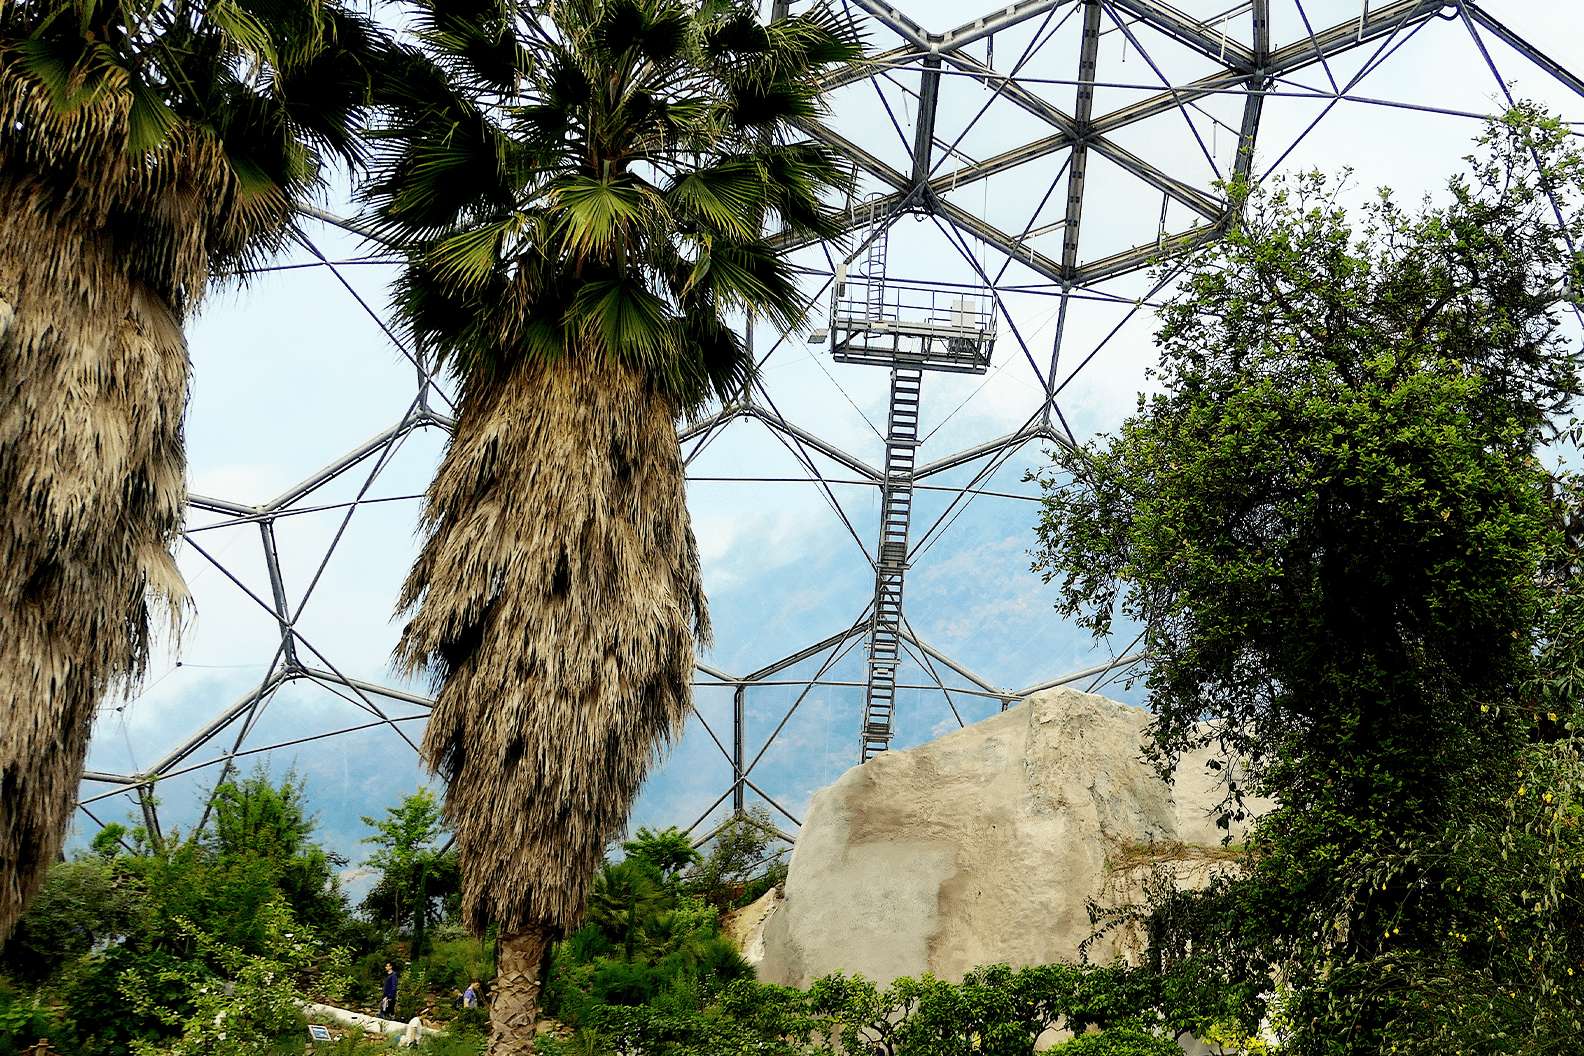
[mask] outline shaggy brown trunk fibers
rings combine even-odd
[[[0,938],[5,939],[59,851],[77,798],[91,724],[102,696],[141,674],[149,649],[150,598],[163,599],[174,615],[185,605],[186,591],[172,556],[185,503],[183,421],[189,365],[179,321],[165,302],[128,278],[94,230],[56,213],[43,194],[13,181],[0,181],[0,497],[0,708]]]
[[[672,406],[635,371],[588,357],[543,367],[515,367],[499,378],[471,379],[459,408],[455,433],[425,499],[423,546],[402,592],[401,607],[413,610],[397,651],[405,668],[433,672],[437,693],[423,745],[428,764],[447,779],[446,814],[455,831],[463,876],[462,907],[470,928],[496,923],[504,941],[491,1053],[528,1051],[537,999],[539,954],[531,947],[578,925],[592,878],[608,843],[623,832],[633,799],[660,750],[678,733],[690,707],[695,640],[709,633]],[[507,942],[521,946],[518,967],[506,970]]]

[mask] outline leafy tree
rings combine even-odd
[[[458,879],[454,854],[442,852],[437,844],[446,831],[438,800],[427,788],[420,788],[395,807],[387,808],[385,818],[362,817],[363,822],[376,830],[362,841],[378,848],[367,860],[367,864],[381,871],[381,876],[364,900],[365,911],[398,922],[411,921],[414,957],[422,952],[425,930],[438,916],[439,907],[446,895],[456,890]]]
[[[211,842],[221,860],[255,860],[269,864],[275,873],[272,885],[283,894],[298,919],[318,929],[336,928],[348,915],[335,870],[347,861],[312,842],[316,821],[307,813],[306,784],[294,773],[287,773],[278,787],[262,767],[246,779],[221,783],[214,792]]]
[[[1062,610],[1102,634],[1120,614],[1143,625],[1155,755],[1166,770],[1189,748],[1219,745],[1231,817],[1249,789],[1279,802],[1253,829],[1243,879],[1224,884],[1199,913],[1173,917],[1175,949],[1234,953],[1222,970],[1253,987],[1278,970],[1291,992],[1294,1054],[1446,1050],[1422,1023],[1426,992],[1410,980],[1484,978],[1476,992],[1548,992],[1552,1018],[1500,1013],[1503,1053],[1543,1044],[1552,1023],[1577,1019],[1584,992],[1559,974],[1563,960],[1519,966],[1499,942],[1513,900],[1550,935],[1579,934],[1576,889],[1555,884],[1548,898],[1489,858],[1512,854],[1516,838],[1480,835],[1526,792],[1518,775],[1535,734],[1558,721],[1537,710],[1538,665],[1560,597],[1548,572],[1563,537],[1553,477],[1536,456],[1580,391],[1579,356],[1558,326],[1563,292],[1581,288],[1579,185],[1584,163],[1560,124],[1526,108],[1492,126],[1443,203],[1409,212],[1384,191],[1352,223],[1331,182],[1315,174],[1247,197],[1239,227],[1193,262],[1179,293],[1161,312],[1159,386],[1114,437],[1056,457],[1076,487],[1049,473],[1035,566],[1060,585]]]
[[[8,940],[0,948],[0,971],[17,983],[42,984],[72,960],[120,939],[134,928],[139,907],[133,890],[129,888],[124,871],[101,858],[62,862],[53,869]]]
[[[646,863],[659,873],[668,885],[677,883],[684,871],[699,864],[703,860],[687,835],[674,826],[658,832],[641,826],[634,838],[623,843],[623,850],[629,858]]]
[[[75,800],[93,714],[104,694],[139,678],[149,653],[151,607],[166,606],[177,620],[188,596],[172,553],[184,509],[183,417],[189,368],[181,327],[213,277],[235,274],[283,244],[297,205],[316,190],[329,161],[357,162],[363,152],[358,134],[383,38],[368,18],[336,0],[201,4],[124,0],[102,3],[10,0],[0,8],[0,373],[8,381],[8,426],[0,451],[0,489],[18,509],[0,532],[0,686],[17,707],[0,737],[0,934],[4,939],[58,853]]]
[[[768,810],[756,805],[743,814],[731,817],[718,829],[709,845],[709,852],[691,874],[689,886],[707,900],[723,908],[738,905],[762,892],[750,892],[750,881],[781,864],[786,847],[773,852],[769,848],[782,839],[775,833]],[[785,877],[783,869],[776,873],[776,880]]]
[[[425,736],[425,756],[447,780],[447,809],[464,866],[463,916],[472,928],[499,925],[500,971],[493,1008],[494,1051],[526,1051],[536,1010],[539,963],[549,942],[576,925],[605,848],[623,828],[644,773],[687,714],[694,641],[709,631],[676,439],[676,418],[739,393],[753,376],[754,358],[735,328],[744,313],[794,328],[806,310],[793,274],[773,244],[771,226],[832,238],[838,215],[820,196],[847,183],[847,172],[827,147],[798,141],[793,122],[819,113],[821,76],[861,54],[849,22],[823,8],[761,26],[751,5],[713,0],[567,0],[523,19],[514,5],[486,2],[461,6],[415,2],[419,49],[406,64],[369,193],[374,230],[404,254],[394,309],[415,340],[458,376],[457,427],[424,504],[425,540],[399,602],[411,614],[396,652],[403,668],[433,673],[438,691]]]
[[[1178,1056],[1182,1051],[1176,1041],[1135,1026],[1118,1026],[1093,1034],[1078,1036],[1046,1051],[1057,1056]]]
[[[66,1027],[49,1008],[36,997],[23,998],[0,986],[0,1056],[24,1056],[37,1051],[40,1042],[49,1042],[49,1048],[57,1052],[70,1053],[75,1047]]]
[[[303,1029],[302,988],[321,950],[313,931],[295,920],[283,899],[268,903],[260,913],[264,939],[262,952],[250,953],[217,941],[187,920],[176,920],[176,927],[221,974],[212,976],[191,961],[153,977],[146,969],[128,969],[121,978],[121,986],[129,1004],[138,1011],[157,1018],[176,1033],[169,1041],[134,1040],[130,1050],[137,1056],[266,1056],[275,1052],[278,1038]],[[174,984],[188,992],[189,1000],[180,1007],[165,1006],[155,989],[155,983]]]

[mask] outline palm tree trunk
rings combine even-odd
[[[396,650],[406,669],[432,672],[440,682],[422,745],[427,762],[447,780],[446,815],[453,828],[462,874],[461,903],[465,922],[478,932],[495,923],[501,935],[500,992],[492,1014],[492,1054],[531,1052],[540,956],[550,938],[576,928],[606,846],[623,832],[637,791],[663,746],[681,730],[690,706],[695,640],[709,631],[672,404],[637,371],[590,354],[545,365],[516,365],[499,375],[465,379],[456,428],[424,505],[425,540],[399,604],[416,609]]]
[[[186,604],[186,591],[171,551],[179,535],[185,500],[183,425],[189,364],[179,318],[166,301],[127,276],[102,231],[73,221],[50,196],[24,182],[0,179],[0,497],[0,705],[7,709],[0,727],[0,941],[4,940],[58,855],[77,797],[94,712],[104,694],[139,677],[149,652],[149,597],[163,598],[175,619]]]
[[[521,1056],[534,1052],[544,956],[554,936],[548,928],[536,927],[511,935],[497,935],[498,963],[490,1012],[491,1029],[488,1056]]]
[[[427,760],[447,781],[446,806],[462,868],[461,903],[466,924],[478,931],[493,923],[507,933],[545,924],[563,933],[577,927],[605,847],[623,832],[637,791],[662,747],[680,731],[690,708],[695,639],[707,633],[707,619],[672,407],[637,371],[594,357],[521,367],[465,387],[454,434],[425,500],[426,539],[404,588],[401,605],[416,607],[396,653],[406,669],[434,673],[439,684],[422,747]]]

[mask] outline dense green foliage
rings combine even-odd
[[[430,791],[422,788],[388,810],[383,820],[365,816],[362,820],[375,831],[363,841],[378,848],[366,862],[381,875],[361,904],[372,919],[386,921],[398,928],[410,928],[413,955],[426,951],[426,930],[440,919],[446,899],[454,901],[461,887],[456,855],[437,846],[444,830],[439,803]]]
[[[1063,610],[1102,634],[1121,616],[1142,626],[1155,754],[1168,771],[1189,748],[1218,746],[1227,796],[1223,823],[1241,819],[1249,791],[1278,801],[1254,826],[1241,874],[1197,895],[1167,895],[1147,913],[1164,964],[1180,958],[1256,996],[1280,978],[1287,1052],[1552,1052],[1584,1046],[1584,837],[1581,833],[1579,590],[1577,481],[1557,471],[1556,424],[1580,393],[1580,353],[1559,325],[1565,291],[1582,288],[1580,189],[1584,162],[1561,125],[1524,109],[1491,128],[1443,203],[1407,211],[1385,192],[1352,218],[1337,201],[1339,184],[1315,174],[1247,196],[1239,228],[1199,257],[1161,318],[1159,386],[1115,436],[1060,455],[1048,484],[1036,566],[1060,586]],[[1248,1027],[1270,1008],[1258,998],[1242,1005]]]
[[[764,1053],[773,1056],[1029,1056],[1046,1031],[1071,1031],[1077,1036],[1046,1051],[1069,1055],[1164,1056],[1181,1051],[1174,1039],[1179,1031],[1162,1000],[1168,993],[1151,973],[1125,967],[1051,965],[1015,970],[999,964],[970,972],[960,985],[931,978],[899,978],[883,988],[861,977],[838,975],[818,980],[806,991],[736,980],[718,988],[711,979],[702,989],[709,997],[693,1005],[669,995],[644,1002],[597,1003],[583,1010],[571,1038],[541,1038],[540,1051],[548,1056],[641,1052],[655,1056]]]
[[[301,1051],[306,1035],[298,1002],[308,997],[346,1006],[373,1009],[387,959],[404,967],[401,1011],[443,1020],[454,1015],[453,1000],[470,981],[492,975],[488,945],[441,927],[421,959],[410,961],[411,937],[384,913],[355,916],[335,876],[345,861],[316,844],[304,784],[290,773],[277,785],[262,772],[222,783],[214,793],[210,825],[200,834],[169,833],[156,843],[142,830],[107,825],[87,853],[57,865],[0,954],[0,1055],[44,1038],[68,1056],[292,1053]],[[372,866],[380,871],[372,892],[410,890],[412,855],[401,823],[434,811],[434,798],[421,790],[374,823]],[[477,1052],[483,1027],[474,1013],[459,1032]],[[415,920],[410,910],[399,921],[410,929]]]

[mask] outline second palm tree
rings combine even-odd
[[[675,425],[714,398],[733,398],[752,381],[753,357],[735,327],[750,313],[786,329],[799,326],[805,308],[791,272],[764,232],[773,226],[828,239],[840,229],[823,196],[846,185],[847,172],[823,146],[794,141],[792,122],[818,116],[820,75],[862,54],[850,22],[821,10],[762,26],[747,5],[646,0],[566,0],[533,15],[506,4],[427,0],[416,9],[419,45],[409,56],[369,194],[373,225],[406,259],[394,300],[407,329],[456,377],[460,395],[454,435],[425,499],[423,544],[399,602],[411,614],[398,646],[399,663],[434,676],[437,694],[423,750],[448,783],[446,807],[464,869],[463,912],[473,928],[496,924],[501,943],[490,1052],[531,1052],[541,963],[548,944],[578,922],[605,847],[620,835],[643,777],[688,714],[695,642],[710,634]]]

